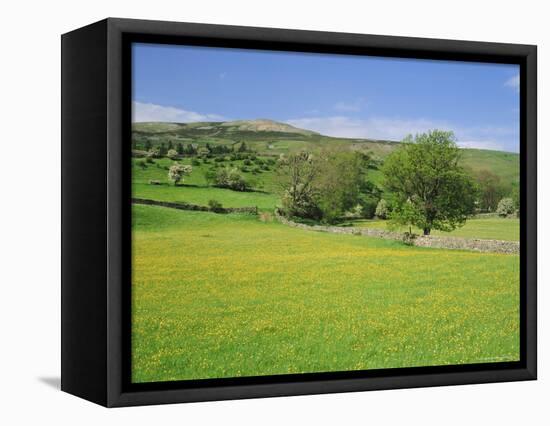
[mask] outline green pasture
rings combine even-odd
[[[162,201],[183,202],[201,205],[208,205],[209,200],[215,200],[221,203],[225,207],[257,207],[261,210],[274,210],[279,198],[276,194],[265,191],[265,187],[273,188],[273,171],[265,171],[257,174],[249,173],[243,173],[246,179],[253,184],[253,191],[241,192],[208,186],[204,174],[214,163],[205,164],[201,162],[200,166],[193,166],[193,171],[191,175],[185,177],[183,184],[175,186],[168,180],[166,168],[175,162],[164,157],[163,159],[154,159],[155,164],[148,164],[146,168],[137,166],[138,159],[133,159],[132,171],[133,175],[132,196],[136,198],[144,198]],[[235,161],[230,163],[237,167],[242,165],[242,161]],[[182,164],[190,164],[189,158],[178,161]],[[151,180],[159,181],[161,185],[150,185]],[[230,162],[223,162],[221,168],[225,163],[229,166]]]
[[[347,370],[511,361],[519,359],[519,257],[510,255],[409,247],[395,241],[306,231],[271,222],[263,223],[255,216],[182,211],[158,207],[137,205],[133,207],[132,374],[133,382],[162,381]],[[145,189],[136,184],[137,193]]]

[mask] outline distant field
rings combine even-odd
[[[157,186],[145,184],[135,184],[133,187],[133,197],[142,198],[164,201],[185,202],[200,205],[207,206],[210,200],[215,200],[221,203],[225,207],[257,207],[261,210],[273,210],[277,202],[278,198],[272,194],[259,193],[255,192],[240,192],[211,187],[200,187],[180,186],[176,188],[167,185],[161,186]]]
[[[189,212],[149,206],[133,206],[132,362],[134,382],[138,382],[399,367],[507,361],[517,360],[519,356],[519,256],[409,247],[393,241],[304,231],[274,223],[263,223],[253,216]]]
[[[257,207],[261,210],[274,210],[279,198],[276,194],[266,192],[263,188],[272,188],[272,172],[263,172],[256,175],[249,173],[243,173],[248,180],[255,182],[255,186],[263,189],[247,192],[241,192],[207,186],[204,174],[211,164],[194,166],[192,174],[185,178],[184,184],[175,187],[167,178],[167,170],[163,167],[168,167],[175,162],[168,159],[156,159],[155,164],[149,165],[145,170],[135,165],[138,160],[133,159],[133,180],[132,191],[133,197],[153,199],[163,201],[176,201],[202,205],[208,205],[209,200],[215,200],[221,203],[225,207]],[[150,185],[149,180],[158,180],[163,185]],[[243,161],[235,161],[233,165],[240,166]],[[187,159],[180,162],[184,164],[189,164],[191,160]]]
[[[445,232],[433,230],[432,235],[452,236],[468,238],[491,239],[495,239],[511,241],[519,241],[519,234],[520,230],[519,223],[519,219],[515,218],[505,218],[492,217],[488,218],[479,218],[469,219],[464,226],[451,232]],[[350,223],[354,226],[381,229],[389,229],[387,221],[379,220],[360,220]],[[393,230],[404,232],[408,231],[408,227],[401,227]],[[413,227],[413,233],[422,234],[421,230]]]
[[[463,164],[475,172],[482,170],[490,170],[501,178],[503,182],[510,183],[514,185],[519,183],[519,155],[515,153],[504,152],[484,150],[465,149],[461,151],[463,159]]]

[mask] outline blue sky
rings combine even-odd
[[[133,49],[133,120],[179,122],[236,120],[265,118],[283,122],[332,136],[400,140],[406,136],[436,128],[454,131],[460,146],[519,152],[519,66],[513,65],[381,58],[373,57],[280,52],[164,45],[134,44]]]

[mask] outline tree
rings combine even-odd
[[[174,160],[177,158],[178,154],[176,150],[172,149],[171,149],[167,152],[166,156],[171,159]]]
[[[167,150],[169,151],[174,148],[173,143],[170,139],[168,143]]]
[[[504,196],[505,190],[502,184],[499,176],[488,170],[481,170],[477,176],[477,181],[479,188],[479,208],[484,211],[494,211],[497,207],[499,200]]]
[[[515,208],[513,199],[511,198],[506,197],[501,200],[498,204],[497,209],[496,211],[499,216],[505,217],[514,213],[515,212]]]
[[[184,148],[182,143],[181,142],[177,144],[176,149],[178,155],[183,155],[184,153]]]
[[[315,201],[322,214],[322,218],[324,222],[333,223],[337,222],[345,213],[355,207],[359,202],[362,188],[362,184],[365,179],[367,167],[367,157],[360,153],[335,149],[325,149],[320,152],[318,156],[314,158],[315,167],[318,169],[314,183],[315,192],[316,194]]]
[[[249,189],[249,185],[244,178],[239,172],[237,168],[227,167],[223,167],[215,170],[214,180],[215,186],[232,189],[238,191],[246,191]],[[206,179],[212,179],[209,175]]]
[[[161,143],[159,147],[159,155],[162,157],[166,155],[167,151],[166,147],[164,143]]]
[[[173,180],[175,187],[179,182],[183,181],[184,176],[191,174],[192,170],[192,166],[188,165],[174,164],[169,169],[168,173],[168,177],[172,182]]]
[[[452,132],[434,130],[416,136],[414,139],[410,136],[405,139],[400,147],[387,157],[382,168],[386,189],[394,194],[397,207],[392,215],[393,220],[400,221],[399,214],[404,211],[407,202],[411,204],[406,208],[414,211],[407,214],[407,224],[422,228],[424,235],[429,235],[432,229],[450,231],[464,224],[468,216],[472,214],[475,205],[476,189],[472,179],[460,164],[460,152]]]
[[[282,210],[285,215],[290,217],[294,216],[306,218],[321,219],[321,212],[315,201],[317,189],[313,183],[319,171],[314,162],[312,155],[306,152],[300,152],[298,153],[292,153],[287,156],[280,156],[277,169],[277,182],[281,190]]]
[[[377,205],[375,212],[375,214],[378,218],[383,219],[387,219],[389,213],[388,204],[385,199],[380,199],[380,200]]]
[[[160,156],[160,152],[159,148],[155,147],[153,147],[146,154],[148,158],[157,158]]]
[[[238,152],[246,152],[248,149],[245,142],[243,141],[240,146],[238,150]]]
[[[516,214],[518,218],[520,215],[520,194],[519,185],[515,185],[512,190],[512,198],[514,205],[515,210],[516,208]]]
[[[296,153],[280,157],[277,169],[277,181],[281,190],[282,210],[285,215],[318,220],[330,223],[334,223],[355,208],[359,204],[364,212],[363,195],[370,196],[365,178],[369,157],[358,152],[344,151],[332,148],[323,150],[314,156],[306,152]]]
[[[197,154],[197,150],[195,146],[193,144],[189,143],[186,146],[185,150],[185,154],[192,156]]]
[[[152,145],[149,139],[146,139],[144,145],[145,151],[150,151],[152,147]]]
[[[410,200],[405,201],[405,202],[395,206],[388,216],[390,220],[389,225],[389,229],[395,229],[401,226],[408,226],[409,228],[408,235],[412,235],[411,225],[418,222],[422,221],[422,214],[414,205]]]

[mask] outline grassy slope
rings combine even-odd
[[[238,131],[233,128],[220,126],[220,123],[193,123],[183,126],[171,123],[136,123],[133,128],[141,133],[133,135],[138,141],[142,141],[144,137],[149,137],[153,145],[169,141],[187,143],[196,143],[202,146],[208,143],[229,145],[239,141],[245,141],[248,146],[259,152],[272,155],[302,150],[314,151],[322,147],[337,145],[363,151],[368,151],[383,159],[399,145],[395,142],[360,139],[337,138],[320,135],[291,134],[276,132],[268,132]],[[464,165],[475,172],[486,168],[498,175],[504,183],[515,184],[519,181],[519,154],[495,151],[471,149],[462,149]],[[197,129],[206,125],[212,129],[201,131]]]
[[[226,207],[251,207],[256,206],[262,210],[273,210],[279,200],[277,195],[263,190],[273,190],[273,172],[263,172],[257,175],[250,173],[244,173],[245,178],[254,183],[254,187],[259,188],[259,191],[241,192],[212,187],[208,187],[205,179],[204,174],[211,165],[204,165],[194,166],[192,174],[185,178],[184,184],[176,187],[168,181],[166,168],[174,163],[171,159],[155,159],[155,164],[149,165],[146,170],[136,166],[137,159],[132,159],[133,165],[132,171],[133,177],[132,193],[134,197],[153,199],[163,201],[183,201],[194,204],[207,205],[209,200],[216,200]],[[159,180],[163,185],[150,185],[149,180]],[[242,165],[242,161],[234,161],[233,165],[238,166]],[[190,163],[189,158],[180,162],[185,165]]]
[[[519,241],[519,219],[514,218],[510,219],[506,219],[494,217],[488,218],[479,218],[469,219],[464,226],[451,232],[443,232],[435,230],[431,233],[434,235],[451,236],[469,238],[490,239],[494,239],[512,241]],[[374,228],[381,229],[388,229],[388,222],[379,220],[361,220],[353,222],[353,226]],[[404,232],[408,230],[408,226],[396,229]],[[420,229],[413,228],[413,232],[420,234],[422,233]]]
[[[237,376],[501,361],[518,359],[519,260],[518,256],[415,248],[384,240],[303,231],[273,223],[262,223],[252,216],[186,212],[147,206],[134,206],[133,319],[133,378],[136,382]]]

